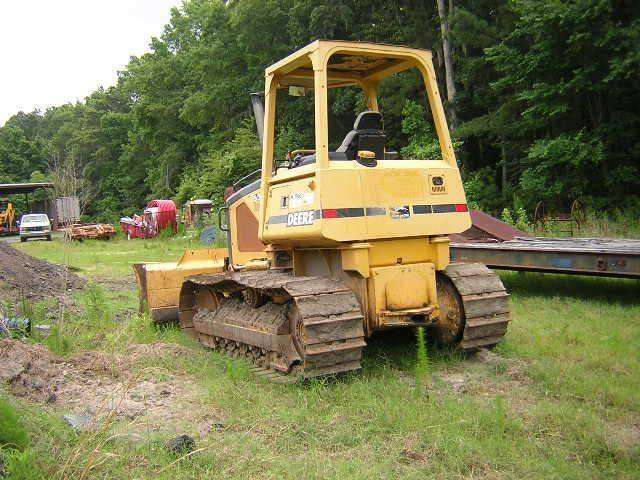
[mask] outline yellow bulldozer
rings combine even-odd
[[[8,199],[4,199],[0,199],[0,234],[4,234],[16,232],[18,231],[15,221],[16,213],[13,205]]]
[[[228,249],[189,251],[176,263],[143,264],[135,266],[143,305],[158,323],[178,318],[181,327],[204,345],[252,360],[267,376],[286,379],[325,376],[359,369],[365,341],[375,332],[389,329],[424,327],[427,334],[439,342],[467,352],[494,346],[505,336],[509,319],[508,296],[499,277],[481,264],[450,264],[448,235],[468,229],[472,224],[437,85],[431,52],[406,47],[342,41],[315,41],[266,69],[264,94],[252,96],[262,147],[262,166],[259,177],[233,189],[219,215],[221,229],[226,232]],[[412,69],[421,77],[441,148],[440,159],[406,159],[387,149],[383,118],[378,106],[379,87],[387,78]],[[314,103],[315,145],[311,148],[299,146],[279,162],[274,156],[277,110],[283,107],[278,98],[286,92],[297,95],[311,93]],[[367,105],[335,151],[329,149],[329,89],[360,87]]]

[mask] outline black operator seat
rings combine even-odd
[[[335,153],[345,153],[348,160],[356,160],[358,150],[366,150],[374,152],[376,159],[384,159],[384,150],[386,137],[384,131],[382,114],[374,111],[364,111],[359,114],[355,120],[353,130],[348,133],[340,146]]]
[[[384,154],[386,137],[384,133],[383,118],[381,113],[373,111],[364,111],[359,114],[354,123],[354,128],[347,134],[339,147],[333,152],[329,152],[329,159],[337,161],[345,161],[356,160],[358,150],[366,150],[374,152],[376,159],[385,159]],[[300,166],[315,163],[316,159],[316,154],[304,156],[296,166]]]

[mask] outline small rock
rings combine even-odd
[[[37,325],[33,327],[34,332],[34,336],[38,338],[45,339],[49,337],[51,333],[51,325]]]
[[[112,411],[118,413],[119,411],[119,407],[120,407],[122,403],[120,399],[110,398],[107,403],[106,408],[108,411]]]
[[[95,420],[94,416],[88,413],[80,414],[65,414],[63,417],[66,422],[73,428],[77,431],[85,431],[92,430],[95,426]]]
[[[57,400],[57,395],[54,393],[50,393],[47,397],[45,401],[48,404],[52,404],[56,402]]]
[[[195,450],[196,446],[195,440],[191,437],[183,434],[168,441],[166,446],[169,451],[175,454],[184,454],[189,453]]]
[[[33,379],[30,383],[30,387],[34,390],[42,390],[44,387],[44,383],[41,379],[35,378],[37,379]]]
[[[10,381],[15,379],[22,373],[26,370],[25,366],[18,363],[10,360],[8,361],[4,360],[2,367],[0,370],[0,380]]]

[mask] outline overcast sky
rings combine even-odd
[[[127,64],[130,56],[145,53],[152,36],[159,36],[170,17],[170,8],[181,4],[181,0],[0,0],[0,125],[20,110],[28,112],[34,109],[80,100],[101,85],[108,86],[115,83],[118,70]]]

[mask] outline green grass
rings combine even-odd
[[[170,342],[185,345],[190,355],[138,360],[134,367],[143,375],[159,378],[173,375],[196,382],[200,392],[192,405],[177,422],[183,432],[196,437],[198,452],[182,459],[163,448],[169,432],[149,430],[124,419],[108,424],[100,432],[76,434],[60,421],[62,411],[18,400],[22,421],[32,440],[26,454],[32,456],[43,478],[145,478],[168,479],[215,478],[234,479],[327,478],[331,479],[412,478],[640,478],[640,357],[640,302],[638,281],[505,273],[502,278],[511,294],[513,321],[504,343],[497,347],[495,360],[485,364],[428,346],[428,374],[416,381],[415,372],[427,367],[416,360],[416,337],[411,331],[379,335],[368,341],[362,372],[335,381],[288,386],[267,383],[248,373],[246,364],[203,349],[173,328],[157,330],[143,317],[134,316],[128,321],[115,321],[115,315],[136,305],[135,292],[124,292],[99,283],[102,276],[115,277],[129,274],[130,264],[137,261],[175,260],[185,245],[176,241],[120,241],[69,244],[37,242],[19,246],[28,252],[54,261],[68,259],[85,274],[96,279],[97,285],[76,297],[85,308],[62,322],[59,337],[67,342],[67,355],[88,348],[122,353],[130,343]],[[198,426],[210,417],[219,418],[223,426],[200,439]],[[447,380],[452,375],[463,375],[464,387],[455,391]],[[116,434],[126,431],[141,435],[138,440]]]
[[[7,399],[0,396],[0,449],[12,449],[23,450],[29,445],[29,438],[27,432],[21,422],[20,417],[13,404]]]
[[[120,235],[112,240],[103,241],[66,242],[58,238],[51,242],[37,241],[30,241],[16,246],[29,254],[52,262],[70,265],[80,273],[90,277],[98,276],[115,277],[132,273],[132,264],[140,262],[165,261],[176,261],[187,248],[202,248],[196,240],[185,237],[173,237],[166,239],[137,239],[127,240]]]
[[[587,212],[578,212],[579,224],[572,225],[567,222],[549,221],[535,229],[531,225],[528,230],[540,236],[557,237],[571,236],[575,237],[614,238],[640,238],[640,225],[637,212],[620,211],[602,212],[589,211]]]

